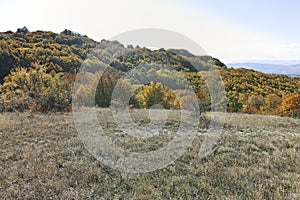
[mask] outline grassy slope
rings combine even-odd
[[[47,199],[51,197],[57,199],[193,199],[274,199],[297,198],[300,192],[300,138],[299,133],[300,129],[299,120],[287,118],[250,115],[230,114],[227,119],[225,126],[225,132],[222,136],[214,153],[205,158],[200,159],[197,155],[203,136],[198,136],[193,145],[181,158],[165,168],[149,173],[132,175],[118,172],[102,164],[89,154],[79,139],[72,120],[72,115],[68,113],[62,114],[27,114],[6,113],[0,115],[0,199]]]

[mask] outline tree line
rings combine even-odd
[[[203,111],[210,111],[210,94],[202,74],[212,68],[220,71],[226,92],[227,102],[227,111],[233,112],[269,114],[300,117],[300,78],[280,75],[274,75],[264,74],[253,70],[229,68],[217,59],[209,56],[196,56],[185,50],[161,49],[152,51],[146,48],[128,46],[127,48],[118,42],[103,40],[99,42],[94,41],[85,36],[66,30],[59,34],[45,31],[30,32],[23,28],[15,32],[0,33],[0,111],[23,111],[27,110],[40,111],[70,111],[73,93],[77,103],[88,104],[87,99],[92,99],[95,104],[91,106],[106,107],[111,106],[112,95],[117,83],[124,79],[122,83],[125,89],[133,89],[132,96],[128,97],[130,106],[136,108],[149,108],[157,103],[168,109],[180,109],[189,99],[184,86],[189,85],[194,92],[199,108]],[[86,74],[101,73],[100,79],[93,80],[97,86],[94,94],[89,82],[84,83],[87,75],[81,74],[76,76],[80,66],[84,66]],[[143,69],[135,73],[135,77],[122,78],[123,75],[141,65],[146,65]],[[77,91],[73,91],[73,85],[76,78],[83,81]],[[142,78],[145,84],[136,83]],[[187,84],[181,81],[187,79]],[[173,70],[178,74],[174,76]]]

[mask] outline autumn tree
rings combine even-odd
[[[32,69],[18,68],[12,71],[8,76],[4,78],[4,83],[1,88],[1,96],[3,103],[3,109],[6,111],[22,111],[26,110],[39,111],[64,111],[70,109],[71,97],[71,84],[67,79],[63,79],[64,73],[47,73],[47,68],[43,65],[33,64]]]
[[[178,100],[175,95],[168,87],[164,86],[160,83],[154,83],[152,82],[148,85],[146,85],[139,89],[135,95],[134,94],[135,102],[137,103],[136,107],[143,108],[149,108],[154,105],[158,104],[162,106],[166,109],[174,108],[178,108],[179,105]]]
[[[286,116],[300,117],[300,94],[297,94],[290,96],[283,100],[281,106],[281,113]]]
[[[270,114],[276,114],[282,102],[282,98],[278,96],[275,94],[270,94],[266,96],[264,102],[265,100],[265,103],[263,109],[265,113]]]
[[[251,95],[248,99],[249,110],[247,111],[250,113],[258,113],[260,110],[264,103],[264,99],[262,95]]]

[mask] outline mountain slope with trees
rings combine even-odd
[[[65,30],[59,34],[48,31],[41,31],[31,32],[25,27],[13,32],[9,31],[4,33],[0,33],[0,88],[1,92],[0,105],[2,111],[27,110],[47,111],[52,110],[57,111],[70,110],[72,89],[76,74],[83,62],[87,72],[95,73],[105,69],[105,72],[98,83],[95,100],[97,106],[104,107],[110,106],[111,93],[119,79],[126,73],[140,65],[147,65],[150,70],[141,73],[150,79],[154,77],[160,80],[167,80],[171,83],[179,84],[172,73],[166,68],[169,67],[185,77],[192,86],[196,93],[200,104],[205,110],[209,110],[210,95],[203,77],[203,72],[217,69],[221,73],[227,96],[227,110],[231,112],[274,114],[293,116],[300,116],[299,108],[300,78],[280,75],[268,75],[256,71],[241,68],[237,69],[229,68],[219,60],[210,56],[196,56],[183,49],[167,49],[151,50],[144,48],[129,46],[125,47],[117,41],[111,41],[103,40],[99,42],[69,30]],[[151,99],[153,95],[142,90],[155,91],[159,88],[163,88],[164,82],[150,83],[146,87],[141,86],[135,93],[130,102],[134,108],[143,105],[152,106],[140,100],[145,98],[140,94],[147,94]],[[84,99],[91,94],[88,84],[81,87],[76,94],[76,98]],[[164,88],[160,99],[172,96],[173,102],[178,102],[170,90]],[[180,108],[180,106],[167,104],[171,108]],[[80,77],[83,81],[86,77]]]

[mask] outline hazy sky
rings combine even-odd
[[[5,1],[0,0],[0,31],[14,30],[25,25],[30,31],[41,30],[50,30],[58,33],[67,28],[76,32],[87,35],[95,40],[108,39],[123,32],[140,28],[164,28],[184,34],[198,43],[207,53],[227,62],[246,60],[300,60],[300,27],[299,23],[300,17],[300,1],[296,0],[277,1],[273,0],[176,0],[87,0],[83,1],[69,0],[9,0]]]

